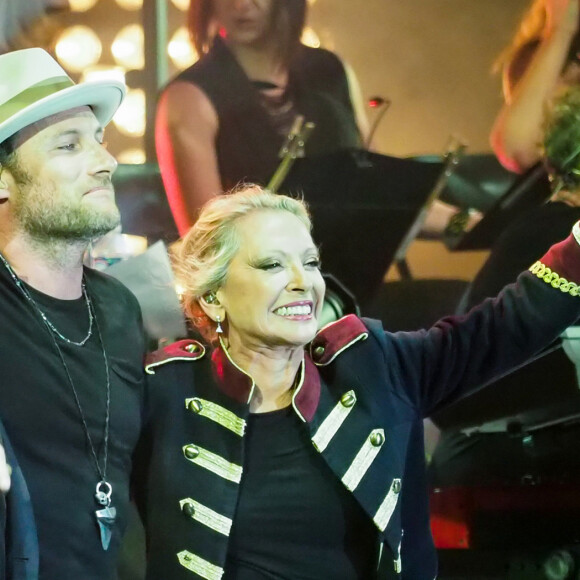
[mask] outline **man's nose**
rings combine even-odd
[[[118,166],[118,162],[115,158],[103,145],[99,144],[95,153],[95,156],[93,164],[93,173],[107,173],[112,175]]]

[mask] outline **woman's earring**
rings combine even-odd
[[[207,304],[219,304],[219,303],[215,294],[211,293],[207,293],[204,298]]]
[[[221,325],[221,319],[219,315],[216,316],[216,321],[217,325],[216,328],[216,332],[217,334],[221,334],[223,333],[223,329]]]

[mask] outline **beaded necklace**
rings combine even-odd
[[[103,507],[94,511],[100,531],[103,550],[108,549],[112,535],[112,531],[116,517],[116,508],[111,506],[112,485],[107,481],[106,477],[108,458],[108,449],[110,425],[110,406],[111,392],[109,363],[96,313],[86,288],[84,277],[82,283],[82,294],[86,303],[89,320],[89,328],[86,336],[80,341],[74,341],[64,336],[47,317],[3,255],[0,252],[0,260],[10,275],[15,285],[34,311],[38,314],[48,330],[71,389],[94,464],[99,477],[94,494],[96,501]],[[93,322],[96,329],[104,361],[106,377],[106,405],[105,424],[103,432],[103,467],[101,468],[95,446],[93,442],[73,379],[63,353],[58,343],[57,338],[70,345],[77,347],[83,347],[91,337],[93,332]]]

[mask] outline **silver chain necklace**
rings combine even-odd
[[[97,502],[104,507],[95,511],[95,515],[100,531],[102,547],[106,551],[109,546],[116,517],[116,508],[111,506],[112,485],[107,481],[106,477],[108,458],[108,449],[110,425],[110,410],[111,392],[109,363],[97,317],[86,289],[84,279],[82,283],[82,289],[89,315],[89,330],[87,336],[80,342],[73,341],[63,336],[48,319],[3,255],[0,252],[0,260],[8,271],[16,286],[27,301],[40,316],[48,331],[59,357],[72,392],[81,421],[83,429],[99,479],[97,483],[94,496]],[[79,347],[83,347],[92,335],[93,321],[94,321],[104,361],[106,377],[106,404],[105,423],[103,435],[103,469],[99,463],[98,456],[86,420],[70,371],[56,337],[60,338],[67,343]]]
[[[25,297],[33,306],[51,332],[65,342],[75,346],[83,346],[91,338],[93,331],[93,326],[94,318],[91,307],[89,298],[87,294],[85,284],[83,279],[82,286],[82,294],[86,304],[89,321],[89,326],[87,334],[81,341],[74,341],[64,336],[54,325],[40,308],[22,281],[13,270],[11,266],[0,252],[0,259],[18,288]]]

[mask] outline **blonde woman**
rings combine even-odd
[[[380,322],[349,315],[317,331],[325,289],[307,210],[300,201],[252,187],[213,198],[204,208],[179,249],[178,264],[186,312],[206,341],[183,340],[151,355],[145,367],[150,378],[142,446],[137,455],[139,500],[146,522],[148,550],[147,580],[186,580],[197,578],[232,580],[432,580],[437,574],[436,556],[429,529],[423,442],[423,418],[464,396],[530,356],[545,345],[580,315],[579,287],[569,280],[580,282],[580,248],[574,236],[553,247],[531,271],[525,272],[494,301],[487,301],[463,318],[445,318],[428,330],[405,333],[386,333]]]

